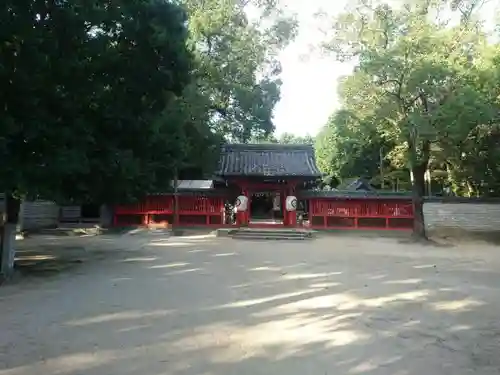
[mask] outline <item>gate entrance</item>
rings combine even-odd
[[[255,191],[251,193],[250,200],[249,215],[250,219],[249,224],[252,226],[284,226],[283,203],[282,201],[283,197],[283,193],[278,190],[263,190],[261,191]]]

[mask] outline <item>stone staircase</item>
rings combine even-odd
[[[257,240],[303,240],[312,239],[314,232],[309,230],[302,229],[284,228],[269,229],[249,228],[241,228],[233,230],[228,233],[229,237],[236,239]]]

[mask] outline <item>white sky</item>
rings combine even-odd
[[[333,17],[344,10],[347,0],[281,0],[281,4],[298,15],[300,26],[297,38],[281,54],[280,58],[283,70],[282,77],[281,99],[275,108],[274,115],[274,123],[278,135],[284,132],[294,133],[298,135],[315,134],[322,128],[333,111],[338,108],[337,93],[337,81],[342,76],[348,74],[352,71],[353,65],[348,63],[341,64],[330,57],[322,55],[318,52],[311,53],[311,46],[318,45],[324,38],[319,26],[319,20],[315,19],[314,14],[321,10]],[[491,15],[489,21],[493,21],[494,10],[498,0],[493,0],[483,8],[484,13]]]
[[[280,58],[283,70],[282,75],[283,85],[281,89],[281,99],[275,108],[274,119],[277,134],[288,132],[300,135],[310,134],[315,135],[325,123],[337,105],[336,91],[337,81],[341,76],[350,73],[353,65],[337,63],[332,57],[323,56],[318,52],[311,52],[311,46],[317,45],[323,38],[314,14],[321,10],[323,10],[332,16],[341,12],[345,8],[346,0],[282,0],[282,4],[297,14],[300,26],[297,39],[283,51]]]

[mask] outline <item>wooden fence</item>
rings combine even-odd
[[[309,219],[311,228],[320,229],[360,229],[393,230],[407,230],[413,228],[413,208],[411,199],[407,198],[396,200],[397,199],[384,200],[384,198],[375,198],[374,197],[359,199],[331,198],[309,198]]]
[[[413,209],[410,197],[390,198],[375,196],[367,196],[360,198],[319,196],[321,197],[304,197],[300,199],[307,201],[307,220],[301,225],[316,229],[360,229],[407,230],[413,227]],[[218,196],[178,195],[178,214],[175,218],[174,209],[174,195],[158,195],[150,196],[142,202],[134,205],[115,207],[114,214],[114,226],[147,225],[165,222],[176,224],[180,226],[195,226],[218,227],[226,226],[224,203],[228,197]]]
[[[176,223],[181,226],[222,226],[224,222],[224,203],[225,199],[222,197],[216,197],[196,196],[192,195],[186,196],[182,195],[178,196],[178,213],[176,218],[174,212],[174,196],[170,195],[157,195],[148,197],[144,201],[134,205],[115,207],[114,216],[114,226],[142,225],[148,225],[161,222]]]

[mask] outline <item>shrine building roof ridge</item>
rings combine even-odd
[[[284,178],[299,177],[313,179],[323,176],[321,172],[317,166],[314,153],[313,145],[301,144],[227,144],[221,147],[221,153],[219,161],[219,167],[215,174],[224,177],[263,177]]]

